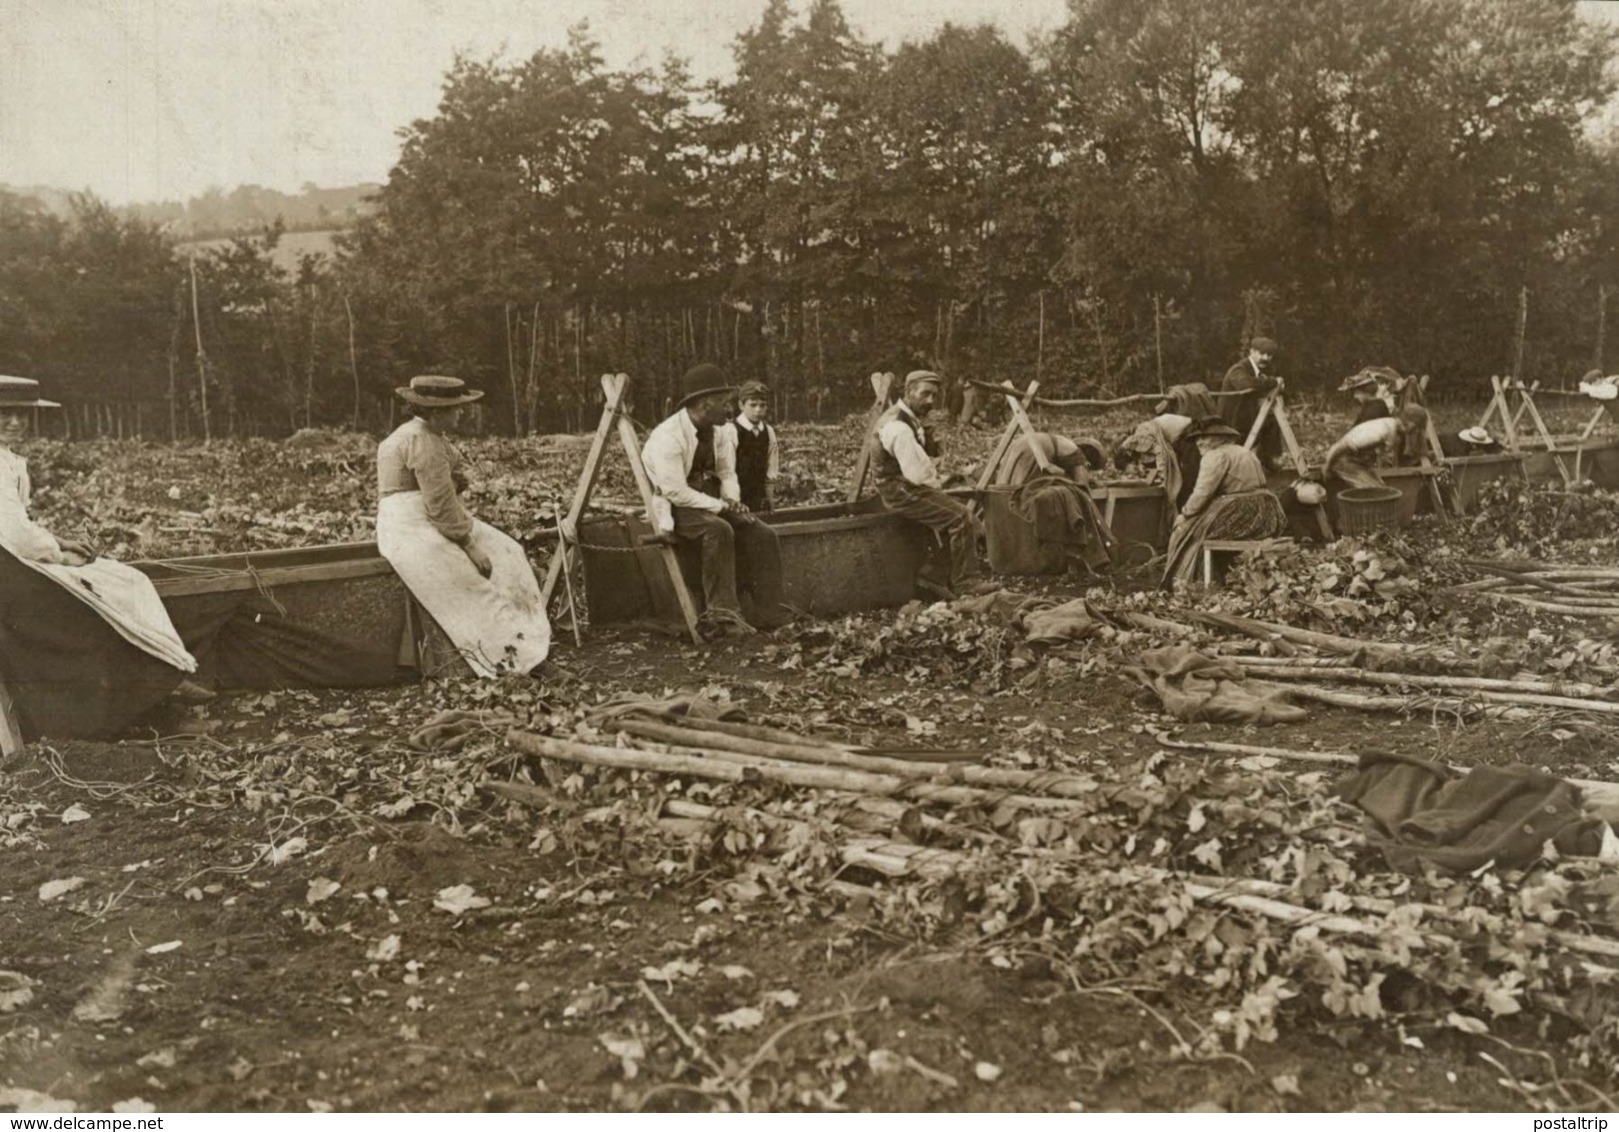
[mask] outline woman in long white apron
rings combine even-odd
[[[26,436],[35,410],[59,406],[40,398],[36,381],[0,376],[0,677],[14,694],[25,734],[64,737],[113,735],[156,703],[175,693],[190,702],[211,698],[211,693],[184,678],[198,669],[148,577],[123,563],[97,556],[88,544],[54,535],[30,518],[31,486],[27,462],[16,450]]]
[[[520,543],[469,514],[459,494],[465,486],[462,455],[443,435],[458,420],[462,407],[484,395],[453,376],[418,376],[395,393],[412,407],[413,415],[378,446],[378,548],[411,592],[442,629],[479,676],[532,672],[548,657],[550,628],[536,576]]]

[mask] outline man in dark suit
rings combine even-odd
[[[1266,395],[1283,387],[1281,379],[1266,372],[1268,365],[1279,351],[1279,346],[1271,338],[1259,337],[1252,340],[1246,358],[1229,368],[1222,381],[1221,392],[1242,394],[1220,398],[1220,416],[1246,440]],[[1273,416],[1268,419],[1257,440],[1256,453],[1269,470],[1280,466],[1282,457],[1282,441],[1279,427]]]

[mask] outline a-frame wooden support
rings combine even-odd
[[[853,503],[859,500],[874,459],[877,441],[875,433],[877,421],[888,406],[889,397],[896,378],[895,373],[874,373],[869,378],[873,390],[874,402],[867,415],[862,440],[862,446],[846,497],[846,502]]]
[[[1009,382],[1003,383],[1006,402],[1010,411],[1009,420],[984,466],[976,485],[979,491],[987,490],[1004,460],[1008,458],[1021,433],[1038,466],[1047,471],[1059,471],[1046,460],[1033,439],[1034,429],[1027,416],[1027,409],[1033,402],[1041,384],[1035,379],[1021,395]]]
[[[1289,419],[1281,391],[1276,389],[1267,394],[1261,404],[1244,444],[1249,450],[1253,450],[1268,419],[1274,417],[1288,455],[1300,478],[1310,478],[1310,471]],[[1323,542],[1333,542],[1335,536],[1324,506],[1317,504],[1312,507]]]
[[[637,486],[648,521],[655,525],[655,495],[641,459],[640,446],[632,423],[621,408],[630,379],[624,374],[604,374],[600,379],[605,399],[602,415],[567,515],[558,519],[559,545],[551,560],[542,589],[542,601],[547,609],[564,569],[571,569],[577,550],[578,524],[587,507],[612,435],[616,430]],[[690,637],[695,644],[702,644],[695,604],[680,568],[675,548],[667,543],[659,543],[658,554],[668,574]],[[569,609],[577,624],[578,610]]]
[[[1542,417],[1534,400],[1534,393],[1538,388],[1538,382],[1526,387],[1518,378],[1491,376],[1493,395],[1480,422],[1481,427],[1488,428],[1491,420],[1498,417],[1502,427],[1509,451],[1516,455],[1521,453],[1518,425],[1525,414],[1529,416],[1566,486],[1578,479],[1577,472],[1571,472],[1563,457],[1563,453]]]

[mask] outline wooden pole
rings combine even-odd
[[[341,293],[347,321],[349,356],[353,389],[353,402],[352,427],[357,433],[360,428],[361,396],[361,387],[357,364],[357,358],[355,336],[355,324],[351,305],[346,293]]]
[[[1044,290],[1040,289],[1038,297],[1038,322],[1036,381],[1041,380],[1043,376],[1043,365],[1045,322],[1045,305]]]
[[[1527,286],[1521,286],[1520,291],[1520,298],[1518,311],[1513,372],[1514,381],[1521,381],[1523,370],[1528,304]]]
[[[195,335],[200,394],[200,406],[203,423],[205,444],[211,443],[211,425],[208,400],[207,377],[207,362],[200,329],[200,312],[194,254],[188,257],[191,292],[191,301]]]
[[[1593,367],[1600,371],[1604,369],[1605,337],[1605,315],[1608,290],[1606,284],[1599,284],[1597,328],[1593,362]]]
[[[1162,339],[1162,323],[1161,300],[1159,295],[1155,292],[1153,299],[1155,330],[1155,345],[1158,385],[1160,393],[1166,390],[1164,378]]]

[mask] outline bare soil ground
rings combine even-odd
[[[1520,1109],[1533,1100],[1520,1083],[1580,1075],[1537,1049],[1531,1019],[1512,1040],[1431,1026],[1382,1026],[1303,1011],[1276,1040],[1232,1054],[1186,1056],[1176,1037],[1198,1029],[1196,999],[1144,985],[1074,986],[1035,950],[1011,959],[968,932],[924,941],[892,935],[856,901],[812,892],[763,891],[744,869],[701,862],[676,838],[633,840],[588,814],[600,792],[559,790],[554,810],[542,815],[471,793],[450,822],[424,805],[387,819],[366,812],[429,755],[402,751],[403,763],[353,757],[399,747],[399,733],[440,705],[490,690],[429,685],[385,694],[288,696],[267,711],[257,696],[197,709],[174,727],[210,734],[141,743],[40,745],[7,770],[7,798],[29,838],[5,850],[9,883],[0,902],[0,965],[36,980],[35,1001],[0,1018],[0,1084],[101,1111],[136,1097],[163,1110],[736,1108],[1389,1110]],[[768,639],[700,651],[616,633],[561,650],[546,685],[504,684],[486,702],[709,686],[761,713],[865,722],[909,714],[938,724],[938,741],[993,749],[1026,742],[1031,722],[1065,732],[1072,757],[1124,766],[1151,757],[1152,742],[1130,726],[1158,715],[1120,676],[1046,679],[990,697],[893,677],[792,677],[777,668]],[[1329,712],[1286,732],[1289,745],[1425,747],[1465,761],[1524,759],[1583,771],[1612,752],[1548,743],[1517,728]],[[435,893],[465,883],[493,903],[461,915],[434,909]],[[480,764],[502,769],[494,739],[447,773],[462,779]],[[84,887],[46,904],[35,895],[42,884],[77,875]],[[309,848],[279,864],[260,858],[297,835]],[[723,1022],[746,1006],[764,1016]],[[312,904],[324,881],[342,887]],[[74,805],[89,819],[63,823]]]

